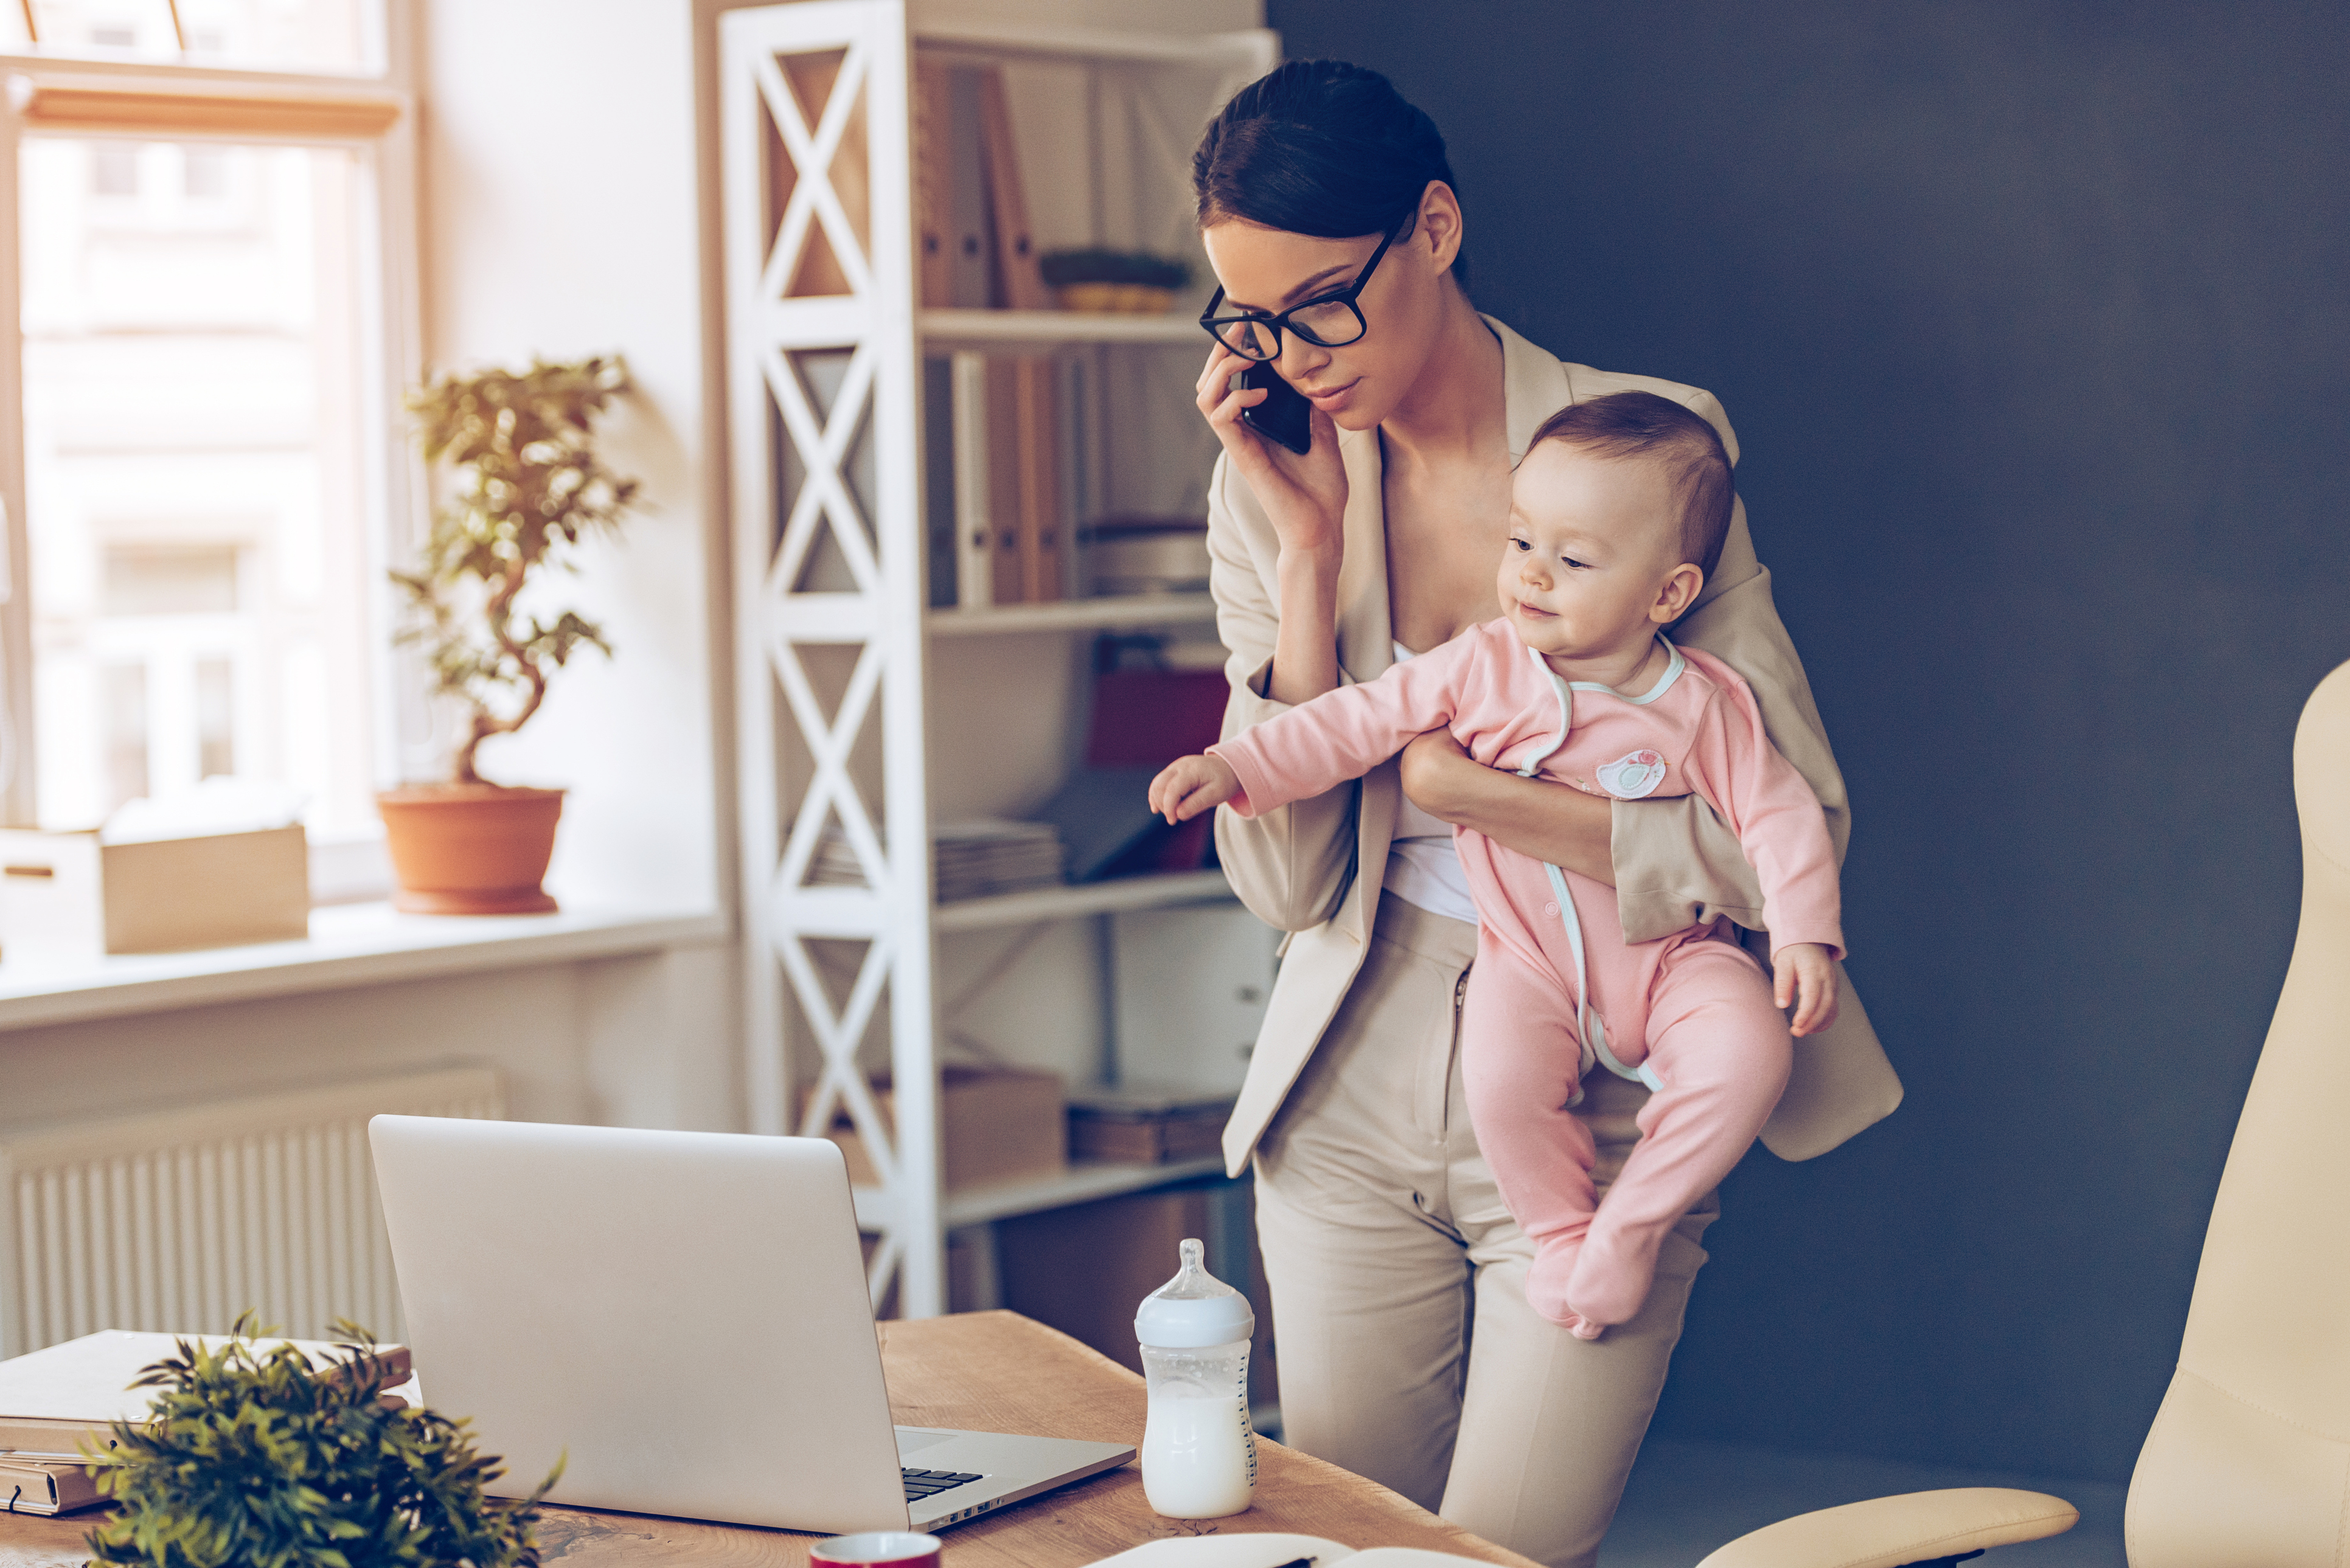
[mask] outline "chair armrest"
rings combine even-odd
[[[2059,1534],[2072,1528],[2079,1517],[2076,1508],[2051,1495],[2010,1489],[1970,1488],[1919,1492],[1870,1500],[1796,1516],[1748,1533],[1711,1552],[1698,1568],[1892,1568]]]

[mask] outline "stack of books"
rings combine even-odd
[[[130,1386],[150,1366],[173,1355],[182,1337],[206,1346],[221,1343],[217,1336],[105,1331],[0,1362],[0,1511],[54,1516],[102,1503],[92,1468],[80,1460],[83,1443],[101,1452],[113,1445],[112,1422],[139,1422],[146,1417],[157,1390]],[[348,1363],[353,1352],[326,1342],[260,1340],[253,1344],[259,1355],[284,1342],[296,1345],[321,1368]],[[400,1383],[411,1373],[406,1348],[383,1345],[373,1351],[387,1369],[387,1382]]]
[[[1065,854],[1058,831],[1049,823],[981,819],[941,826],[932,835],[932,870],[935,899],[943,903],[1059,885],[1065,880]],[[847,836],[836,829],[828,832],[813,860],[809,879],[810,886],[862,887],[869,884]]]

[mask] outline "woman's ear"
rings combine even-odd
[[[1703,587],[1704,572],[1693,563],[1681,563],[1674,567],[1662,585],[1649,612],[1651,621],[1659,626],[1668,626],[1686,613],[1693,605]]]
[[[1446,182],[1430,180],[1426,188],[1417,214],[1418,229],[1414,238],[1426,251],[1431,263],[1431,272],[1440,275],[1450,268],[1460,253],[1464,240],[1462,213],[1456,194]]]

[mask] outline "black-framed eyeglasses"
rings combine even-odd
[[[1234,354],[1253,361],[1270,361],[1279,355],[1282,331],[1292,331],[1309,344],[1332,348],[1358,341],[1367,332],[1366,321],[1356,301],[1401,228],[1388,232],[1352,282],[1342,288],[1308,299],[1277,314],[1250,313],[1219,317],[1215,312],[1225,297],[1220,285],[1199,320],[1203,328]]]

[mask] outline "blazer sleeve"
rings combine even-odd
[[[1320,926],[1337,913],[1355,873],[1358,786],[1351,782],[1245,819],[1228,810],[1214,814],[1219,859],[1236,895],[1254,915],[1277,929],[1295,932]],[[1246,487],[1220,454],[1209,485],[1209,545],[1219,636],[1228,653],[1226,670],[1230,691],[1222,733],[1227,740],[1291,708],[1267,696],[1279,615],[1272,588],[1275,561],[1273,532]]]
[[[1696,787],[1736,832],[1762,886],[1772,955],[1798,943],[1822,944],[1835,960],[1846,957],[1841,921],[1838,867],[1823,812],[1806,781],[1769,742],[1750,689],[1737,677],[1714,666],[1717,691],[1706,707],[1687,758],[1690,778]]]
[[[1846,792],[1799,659],[1774,607],[1768,572],[1756,559],[1742,500],[1735,504],[1731,529],[1717,572],[1697,606],[1671,629],[1674,641],[1719,657],[1748,682],[1770,741],[1818,796],[1839,865],[1848,844],[1850,818]],[[1627,941],[1650,940],[1724,916],[1747,929],[1765,930],[1762,890],[1733,830],[1700,799],[1693,796],[1617,804],[1612,815],[1612,849],[1622,922]],[[1705,407],[1696,410],[1725,430],[1728,423],[1711,397],[1700,393]]]

